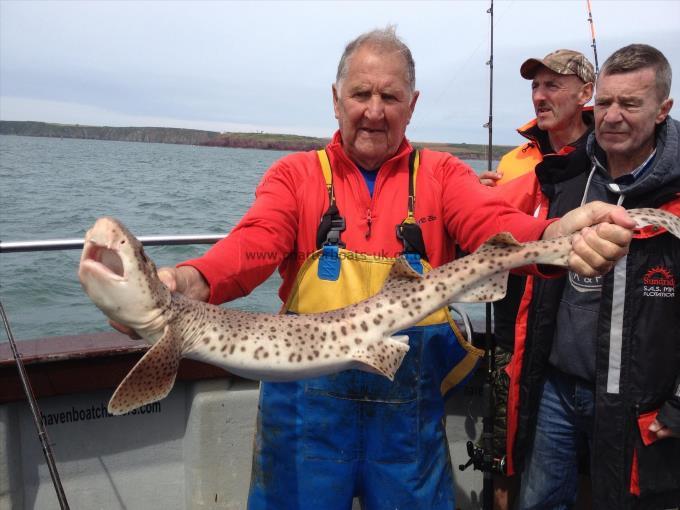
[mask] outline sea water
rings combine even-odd
[[[266,169],[288,152],[261,150],[128,142],[10,136],[0,135],[0,240],[4,242],[58,239],[82,239],[87,230],[99,216],[115,216],[137,236],[164,235],[227,234],[252,203],[256,186]],[[17,340],[111,330],[104,317],[84,293],[76,276],[81,249],[60,251],[0,253],[0,297]],[[225,306],[254,311],[277,312],[281,305],[277,292],[281,281],[276,270],[271,278],[247,296]],[[146,247],[147,252],[158,266],[169,265],[200,255],[208,248],[204,245]],[[482,321],[484,305],[467,305],[466,309],[475,321]],[[467,161],[476,170],[486,169],[486,161]],[[3,331],[0,342],[7,341]]]

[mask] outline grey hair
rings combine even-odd
[[[652,68],[655,73],[656,89],[659,100],[663,101],[669,97],[671,87],[672,75],[670,64],[662,52],[652,46],[645,44],[631,44],[616,51],[606,60],[600,72],[600,75],[606,75],[621,74],[635,71],[647,68]]]
[[[349,61],[354,53],[361,47],[365,46],[369,46],[376,49],[381,52],[394,51],[399,53],[404,57],[406,77],[412,93],[415,89],[415,63],[410,50],[406,45],[396,34],[396,27],[393,25],[389,25],[383,29],[375,29],[360,35],[352,41],[348,43],[339,61],[336,78],[336,87],[346,76],[348,71]]]

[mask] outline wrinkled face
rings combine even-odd
[[[349,59],[347,74],[339,83],[333,86],[333,96],[335,115],[338,121],[345,151],[356,164],[367,170],[376,169],[396,153],[404,137],[406,128],[411,118],[418,95],[418,91],[411,91],[408,83],[405,60],[401,54],[394,52],[379,52],[373,48],[365,46],[355,51]]]
[[[545,131],[559,131],[567,129],[575,122],[579,121],[583,107],[590,99],[592,95],[592,85],[583,83],[576,75],[562,75],[554,72],[542,66],[536,73],[532,82],[532,100],[536,115],[538,127]]]
[[[596,138],[599,144],[606,152],[609,159],[628,160],[637,166],[643,162],[653,149],[656,125],[664,121],[672,105],[672,100],[659,98],[656,89],[655,73],[653,68],[644,68],[632,72],[616,74],[600,75],[597,82],[597,90],[594,109]]]

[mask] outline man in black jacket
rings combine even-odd
[[[526,287],[531,296],[524,337],[515,339],[522,355],[511,367],[513,383],[519,382],[518,392],[511,387],[511,436],[512,467],[524,469],[519,508],[567,508],[575,502],[578,449],[590,443],[594,509],[667,508],[680,503],[680,287],[680,241],[662,230],[643,230],[634,238],[629,253],[603,278],[582,278],[571,272],[564,278],[548,281],[534,280]],[[548,216],[558,216],[587,202],[601,200],[629,207],[660,207],[680,215],[680,123],[668,117],[673,101],[669,97],[671,73],[667,59],[653,47],[635,44],[618,50],[605,62],[597,82],[595,106],[595,134],[588,139],[587,153],[572,159],[561,171],[543,172],[537,167],[542,192],[549,200]]]

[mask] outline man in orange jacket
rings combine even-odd
[[[573,50],[560,49],[546,55],[543,59],[531,58],[525,61],[520,68],[521,77],[531,81],[532,101],[536,114],[535,118],[518,129],[519,134],[529,140],[503,156],[495,172],[485,172],[479,176],[483,184],[497,187],[497,191],[510,203],[529,214],[534,214],[540,202],[540,188],[534,170],[538,163],[564,165],[570,154],[578,150],[585,151],[585,142],[594,125],[592,109],[584,107],[592,99],[595,76],[593,66],[583,54]],[[503,458],[506,453],[507,400],[509,379],[506,370],[512,356],[514,345],[514,331],[519,303],[524,287],[524,276],[511,275],[508,284],[508,293],[504,299],[494,303],[495,374],[494,379],[495,412],[494,423],[494,457]],[[507,477],[499,474],[494,477],[494,506],[496,510],[512,508],[519,486],[515,477]]]

